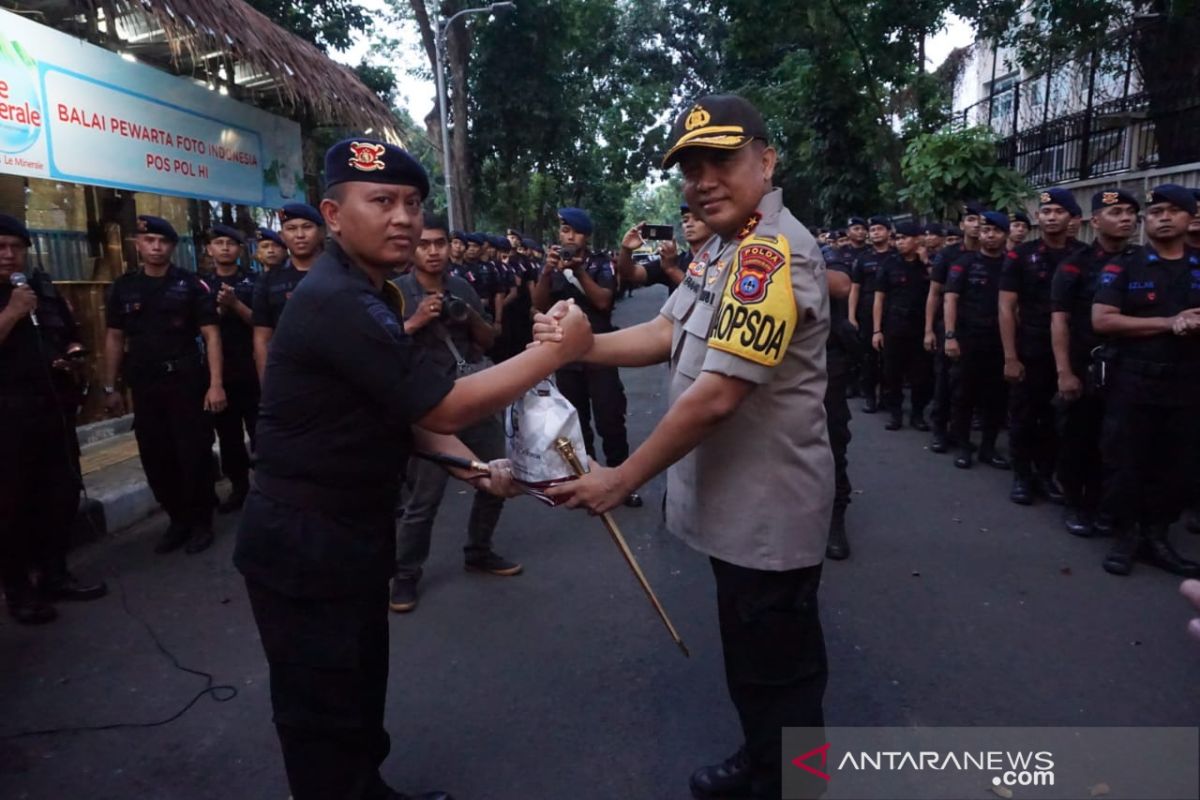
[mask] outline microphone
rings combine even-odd
[[[28,281],[23,272],[14,272],[10,277],[10,283],[15,289],[23,286],[28,286]],[[35,327],[41,327],[35,311],[30,311],[29,316],[32,323]]]

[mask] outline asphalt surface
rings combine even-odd
[[[527,565],[523,576],[502,578],[464,573],[460,556],[470,495],[453,487],[439,519],[418,611],[391,619],[391,680],[386,719],[394,745],[383,774],[399,790],[449,789],[459,800],[683,800],[692,768],[727,756],[738,744],[737,720],[725,696],[712,583],[706,559],[680,544],[660,526],[661,478],[644,488],[646,507],[616,514],[647,574],[693,653],[689,661],[674,647],[597,520],[519,500],[506,507],[496,539],[498,551]],[[849,514],[853,557],[826,565],[820,596],[831,669],[825,712],[831,725],[1195,725],[1200,718],[1200,648],[1184,634],[1189,612],[1173,577],[1144,566],[1125,580],[1109,576],[1098,566],[1108,542],[1078,540],[1063,532],[1055,506],[1017,507],[1006,500],[1009,476],[981,466],[965,473],[928,451],[923,433],[883,431],[883,419],[856,413],[850,467],[856,490]],[[99,602],[61,607],[60,622],[33,630],[0,620],[0,798],[285,800],[288,794],[270,715],[267,670],[240,577],[230,563],[236,518],[222,517],[215,548],[198,556],[151,554],[162,519],[148,522],[75,554],[77,573],[107,576],[114,592]],[[641,442],[663,411],[664,367],[626,372],[631,441]],[[211,674],[238,694],[226,703],[204,696],[176,721],[153,727],[12,737],[24,730],[158,721],[174,715],[205,686],[204,678],[179,671],[155,645],[154,635],[182,665]],[[618,323],[630,324],[655,314],[663,290],[645,289],[618,306]],[[1174,537],[1184,552],[1200,559],[1200,537],[1178,532]]]

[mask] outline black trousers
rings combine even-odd
[[[873,348],[871,341],[873,337],[873,320],[869,306],[865,316],[861,314],[858,317],[858,335],[861,357],[858,370],[860,392],[867,401],[876,400],[880,381],[880,373],[881,369],[879,353]]]
[[[383,725],[388,669],[387,583],[383,582],[360,596],[340,598],[300,598],[283,595],[247,578],[247,590],[270,669],[273,717],[281,745],[293,800],[384,800],[392,796],[378,769],[390,751],[390,739]]]
[[[953,398],[952,388],[953,384],[951,373],[953,362],[944,354],[944,339],[940,328],[936,334],[936,349],[933,355],[933,388],[931,418],[931,424],[935,431],[946,434],[952,419]]]
[[[1104,473],[1100,444],[1105,408],[1104,396],[1097,390],[1090,390],[1079,399],[1062,409],[1058,416],[1058,454],[1056,472],[1067,506],[1092,513],[1100,508],[1103,493]]]
[[[902,413],[903,403],[903,388],[906,380],[911,388],[911,412],[914,417],[922,417],[933,393],[933,375],[930,355],[924,349],[922,332],[885,332],[883,354],[883,406],[898,418]]]
[[[250,456],[245,444],[245,436],[249,435],[252,450],[254,445],[260,395],[257,380],[252,378],[225,383],[227,408],[220,413],[212,416],[213,426],[219,443],[222,474],[229,478],[235,491],[248,489],[249,482]]]
[[[1195,480],[1200,471],[1200,392],[1194,384],[1200,377],[1187,379],[1194,385],[1185,385],[1183,380],[1145,379],[1138,375],[1122,374],[1118,367],[1110,370],[1110,380],[1102,430],[1101,448],[1106,474],[1106,483],[1102,506],[1122,529],[1135,525],[1168,525],[1175,522],[1194,499]]]
[[[827,370],[828,376],[827,389],[824,400],[830,443],[835,465],[835,485],[834,510],[844,510],[851,502],[852,486],[848,476],[847,448],[852,437],[849,426],[851,414],[846,395],[847,384],[850,376],[847,358],[839,353],[827,352]]]
[[[66,555],[73,521],[78,509],[81,484],[73,415],[62,416],[55,412],[46,413],[45,405],[55,402],[48,398],[37,411],[28,406],[18,409],[0,396],[0,413],[14,413],[0,440],[0,578],[10,598],[30,587],[30,573],[35,570],[44,574],[58,575],[66,571]]]
[[[617,467],[629,457],[629,447],[626,429],[626,395],[616,367],[596,367],[588,365],[580,369],[560,369],[556,374],[556,384],[561,393],[575,406],[579,415],[585,447],[590,458],[596,457],[592,422],[603,441],[606,466]]]
[[[740,567],[717,559],[710,559],[716,582],[719,620],[728,690],[739,715],[752,771],[755,798],[778,800],[781,795],[781,728],[786,727],[818,727],[824,724],[822,705],[828,671],[825,644],[820,622],[817,596],[822,566],[775,572]]]
[[[998,342],[966,340],[960,343],[961,355],[952,368],[953,400],[952,431],[960,448],[969,449],[972,418],[976,410],[980,411],[983,424],[983,445],[993,446],[1005,414],[1006,388],[1003,376],[1003,351]]]
[[[155,499],[162,506],[173,522],[184,525],[211,523],[212,509],[214,503],[211,447],[212,433],[211,421],[203,406],[208,377],[198,368],[170,374],[154,381],[133,386],[134,430],[142,464]]]
[[[1015,474],[1024,479],[1032,478],[1035,470],[1040,477],[1048,479],[1053,475],[1058,450],[1055,409],[1052,402],[1057,392],[1057,372],[1052,353],[1033,357],[1021,357],[1026,371],[1024,380],[1010,387],[1009,430],[1010,453]]]

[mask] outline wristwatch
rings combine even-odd
[[[103,393],[106,395],[110,395],[115,393],[115,387],[111,385],[105,385],[103,388]]]
[[[953,340],[957,339],[955,331],[946,331],[944,334],[944,340]]]

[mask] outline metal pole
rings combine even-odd
[[[444,54],[446,30],[449,24],[439,19],[435,37],[436,79],[442,143],[442,160],[447,209],[448,225],[453,230],[457,229],[455,207],[452,186],[450,139],[448,125],[447,99],[444,75]]]

